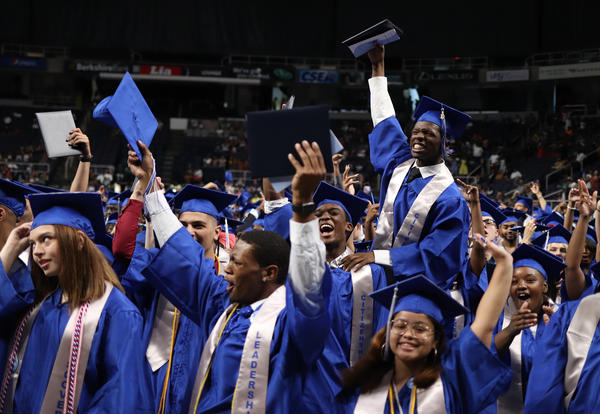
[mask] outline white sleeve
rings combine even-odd
[[[321,239],[318,224],[318,219],[305,223],[300,223],[290,219],[290,237],[291,245],[289,269],[290,284],[295,293],[295,297],[299,299],[302,303],[300,304],[308,315],[314,315],[321,311],[324,299],[321,293],[321,288],[323,277],[325,272],[326,254],[325,246]]]
[[[395,111],[387,87],[387,77],[371,77],[368,81],[370,91],[371,109],[371,114],[374,127],[382,121],[392,116],[395,116]]]
[[[284,206],[289,203],[288,197],[284,197],[284,198],[273,200],[265,200],[264,205],[264,210],[265,214],[269,214],[278,209]]]
[[[148,194],[144,197],[146,208],[150,216],[154,231],[158,242],[160,246],[163,246],[173,234],[183,227],[176,216],[171,210],[169,205],[164,195],[161,191],[155,191]]]
[[[390,251],[388,250],[373,250],[375,261],[375,263],[384,266],[392,266],[391,256],[390,255]]]

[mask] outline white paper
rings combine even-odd
[[[53,158],[74,155],[81,155],[81,151],[71,148],[68,144],[66,140],[70,136],[70,131],[76,128],[74,120],[71,111],[57,111],[53,112],[44,112],[36,114],[48,157]]]

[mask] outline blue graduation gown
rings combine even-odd
[[[552,316],[538,345],[537,351],[534,357],[527,390],[524,409],[525,413],[539,413],[550,414],[565,413],[563,397],[565,392],[564,386],[565,370],[567,359],[567,344],[566,333],[580,301],[571,301],[563,304]],[[600,388],[600,324],[596,330],[573,397],[569,406],[568,413],[595,413],[600,412],[600,400],[597,393]]]
[[[180,413],[186,411],[190,400],[193,385],[203,346],[207,338],[198,326],[184,314],[181,313],[174,346],[165,405],[165,413]],[[152,249],[148,250],[138,243],[135,248],[133,256],[128,268],[122,279],[122,283],[128,295],[137,306],[144,318],[144,325],[142,337],[143,348],[146,350],[150,341],[159,299],[159,293],[151,283],[140,273],[154,258],[158,253],[159,249]],[[155,398],[155,413],[158,410],[168,368],[168,362],[152,374],[152,381]],[[213,272],[206,277],[217,277],[213,266]],[[217,317],[220,315],[215,313],[212,315]]]
[[[505,364],[475,336],[470,327],[466,327],[458,338],[449,342],[445,353],[442,359],[443,370],[441,375],[444,391],[445,408],[447,413],[458,414],[479,414],[483,408],[490,405],[510,383],[511,375],[510,367]],[[411,388],[408,382],[398,393],[398,400],[401,404],[404,413],[410,413]],[[358,393],[346,404],[346,413],[353,413],[356,404]],[[391,413],[389,397],[386,402],[385,413]],[[417,406],[414,413],[418,413]]]
[[[405,277],[424,273],[442,288],[449,288],[452,280],[461,269],[467,255],[470,214],[467,204],[457,186],[453,183],[435,201],[425,221],[419,242],[389,249],[395,275]],[[395,117],[389,117],[377,125],[369,136],[371,161],[376,172],[382,175],[380,200],[385,200],[387,189],[394,170],[401,163],[412,158],[408,141]],[[409,183],[404,182],[397,194],[394,204],[394,225],[393,236],[395,237],[410,208],[418,195],[433,177],[417,178]]]
[[[102,312],[94,335],[79,404],[79,412],[114,412],[149,413],[153,412],[153,395],[148,369],[141,346],[142,318],[139,312],[123,293],[114,287]],[[21,371],[14,398],[14,413],[30,413],[39,412],[62,336],[69,319],[69,304],[60,302],[62,290],[58,289],[45,300],[34,322],[22,363]],[[9,282],[5,277],[0,282],[2,291],[7,287]],[[14,314],[15,319],[21,316],[26,305]]]
[[[282,236],[284,239],[289,240],[289,222],[293,215],[291,203],[289,203],[275,210],[270,213],[265,215],[264,220],[264,230],[272,231]]]
[[[328,313],[331,278],[330,272],[326,270],[322,284],[323,310],[311,318],[303,309],[292,288],[287,283],[286,306],[279,315],[275,326],[270,352],[269,379],[266,411],[271,413],[301,412],[305,400],[303,381],[306,373],[314,370],[313,364],[320,358],[330,330],[330,321]],[[205,336],[209,335],[216,322],[216,318],[205,316],[223,312],[229,304],[223,297],[228,297],[227,284],[221,276],[207,277],[213,264],[203,257],[202,247],[182,228],[172,235],[143,273],[160,292],[199,326]],[[253,310],[249,305],[236,311],[226,326],[213,356],[212,365],[198,407],[198,412],[225,413],[230,411],[243,348]]]
[[[598,289],[598,279],[596,278],[594,270],[598,270],[595,262],[590,269],[588,273],[584,274],[585,280],[585,286],[584,290],[581,295],[577,298],[570,298],[567,291],[566,284],[564,280],[560,287],[561,303],[564,303],[568,301],[580,300],[589,295],[596,293]]]

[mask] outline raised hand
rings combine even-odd
[[[91,158],[92,156],[91,150],[90,143],[88,136],[83,133],[80,128],[76,128],[70,131],[70,135],[66,140],[69,146],[73,148],[81,151],[83,156],[87,158]]]
[[[146,145],[140,140],[137,141],[140,152],[143,156],[141,161],[134,150],[129,145],[128,158],[127,163],[130,170],[135,177],[143,184],[147,186],[152,175],[154,165],[152,154]]]
[[[530,190],[534,195],[538,195],[540,192],[539,185],[535,182],[531,182],[530,186]]]
[[[290,153],[287,158],[296,170],[292,180],[292,185],[293,203],[297,205],[312,202],[312,195],[325,176],[326,170],[324,160],[318,144],[314,142],[311,144],[305,140],[300,143],[295,144],[295,149],[300,159],[300,161]]]
[[[457,183],[461,185],[460,189],[463,196],[468,203],[479,203],[479,190],[477,186],[469,185],[465,183],[461,180],[457,179]]]
[[[359,182],[358,178],[358,174],[350,174],[350,165],[346,165],[343,175],[343,190],[353,195],[357,192],[355,192],[354,184],[358,184]]]

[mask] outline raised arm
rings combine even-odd
[[[503,308],[509,294],[513,271],[513,257],[504,249],[490,241],[486,241],[485,248],[489,250],[496,263],[496,265],[489,285],[481,300],[477,309],[474,321],[470,327],[473,332],[487,347],[491,347],[492,336],[493,332]],[[482,238],[478,234],[476,238]]]
[[[579,192],[578,188],[573,188],[569,190],[567,208],[564,218],[564,222],[563,226],[571,232],[573,224],[574,212],[576,209],[576,204],[579,199]]]
[[[82,153],[76,174],[73,180],[70,188],[70,192],[85,192],[88,188],[92,156],[89,138],[79,128],[75,128],[70,134],[67,140],[70,146],[79,149]]]
[[[585,247],[585,241],[588,225],[596,204],[596,191],[591,197],[583,180],[578,180],[578,186],[577,191],[572,191],[573,195],[577,197],[577,208],[580,214],[576,227],[570,239],[565,262],[567,266],[565,270],[565,286],[569,300],[575,300],[579,298],[586,288],[586,283],[585,276],[580,266],[583,251]]]
[[[536,182],[532,182],[530,186],[530,191],[535,195],[538,200],[540,209],[544,211],[545,209],[546,211],[547,203],[543,196],[538,184]]]
[[[478,187],[469,185],[460,180],[456,180],[461,187],[461,191],[467,202],[471,213],[471,233],[485,234],[485,228],[483,222]],[[486,264],[485,251],[484,247],[478,243],[474,243],[470,256],[470,264],[471,270],[475,275],[479,276],[483,270]]]

